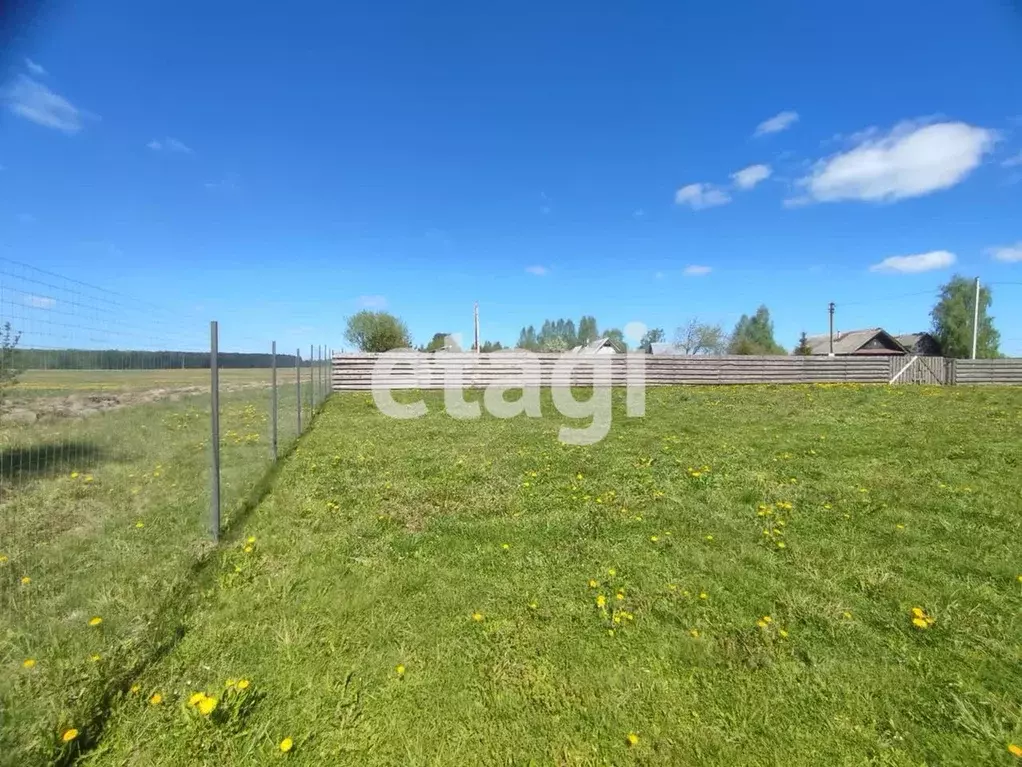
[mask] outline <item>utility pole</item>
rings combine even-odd
[[[976,360],[977,348],[979,311],[980,299],[980,281],[978,275],[975,279],[974,321],[973,324],[972,349],[971,358]]]
[[[479,319],[479,307],[478,302],[475,302],[474,307],[474,345],[475,351],[478,355],[481,351],[480,346]]]
[[[834,351],[834,316],[835,306],[834,302],[830,302],[828,307],[829,311],[829,352],[828,356],[832,357],[835,356]]]

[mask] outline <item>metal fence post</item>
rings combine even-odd
[[[301,383],[301,364],[300,349],[296,349],[296,361],[295,365],[297,390],[296,389],[297,403],[297,419],[298,435],[301,436],[302,426],[301,412],[302,410]]]
[[[211,321],[210,326],[211,433],[211,524],[213,541],[218,543],[220,530],[220,447],[219,424],[218,327],[217,321]]]
[[[315,386],[313,377],[314,369],[314,346],[310,343],[310,354],[309,358],[310,374],[310,410],[309,421],[311,424],[311,420],[314,413],[315,405],[314,397],[315,393]]]
[[[319,361],[317,373],[317,377],[319,384],[319,402],[321,405],[325,398],[323,374],[323,345],[319,345],[317,348],[318,359]]]
[[[274,340],[271,345],[271,387],[272,391],[271,396],[271,458],[276,463],[278,456],[278,405],[276,343]]]

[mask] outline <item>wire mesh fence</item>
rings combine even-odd
[[[275,352],[272,342],[246,338],[218,350],[216,376],[211,369],[211,335],[208,321],[189,322],[163,308],[0,258],[0,621],[0,751],[18,762],[44,757],[57,726],[99,706],[117,669],[136,666],[169,596],[193,575],[195,566],[213,547],[214,480],[219,480],[220,525],[226,527],[243,510],[272,464],[292,447],[328,394],[319,348]],[[213,427],[219,419],[219,467],[214,460]]]

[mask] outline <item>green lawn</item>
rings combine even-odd
[[[32,423],[0,423],[0,765],[46,764],[58,750],[64,723],[74,721],[84,731],[103,716],[110,697],[174,639],[175,616],[184,607],[201,562],[210,552],[210,412],[208,395],[190,393],[190,387],[208,383],[209,371],[55,371],[26,373],[9,394],[24,407],[36,407],[43,417]],[[223,371],[221,407],[222,495],[225,522],[236,517],[270,468],[268,370]],[[51,406],[73,396],[122,396],[162,390],[144,403],[128,398],[123,406],[85,416],[55,415]],[[297,403],[294,384],[280,388],[280,441],[285,448],[297,437]]]
[[[439,412],[440,396],[427,394],[431,415],[411,422],[385,419],[365,395],[336,395],[277,475],[272,490],[195,578],[171,619],[178,641],[121,687],[105,722],[51,721],[50,744],[69,726],[82,730],[63,750],[96,765],[401,764],[971,765],[1017,763],[1007,745],[1022,744],[1022,471],[1022,389],[831,386],[664,388],[649,392],[645,419],[627,419],[619,397],[609,438],[589,448],[564,446],[555,439],[562,421],[544,398],[545,419],[456,421]],[[106,653],[105,638],[87,625],[84,607],[74,640]]]

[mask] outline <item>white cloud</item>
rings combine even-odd
[[[546,276],[549,270],[545,267],[540,265],[534,265],[532,266],[526,267],[525,271],[530,274],[537,276]]]
[[[25,58],[25,67],[34,75],[39,76],[45,76],[47,72],[44,67],[29,58]]]
[[[82,127],[82,112],[65,98],[53,92],[44,85],[24,75],[20,75],[4,94],[9,110],[14,114],[43,126],[56,129],[69,134],[77,133]]]
[[[684,276],[704,276],[710,273],[713,269],[709,266],[701,265],[688,265],[683,271]]]
[[[161,139],[155,139],[146,144],[147,147],[155,151],[165,150],[171,152],[190,154],[194,152],[192,149],[179,140],[171,137]]]
[[[1021,240],[1012,245],[992,247],[986,250],[994,259],[1004,262],[1022,262],[1022,240]]]
[[[732,174],[731,177],[737,187],[744,190],[748,190],[753,188],[760,182],[765,180],[771,176],[772,170],[769,165],[761,164],[756,164],[745,168]]]
[[[665,274],[661,271],[658,271],[654,273],[654,279],[659,280],[665,279],[664,278]]]
[[[381,295],[363,295],[358,297],[357,303],[361,308],[372,309],[383,309],[387,307],[387,299]]]
[[[856,147],[817,162],[811,173],[797,182],[807,190],[808,196],[817,201],[861,200],[866,201],[891,201],[924,195],[953,186],[961,181],[981,163],[984,155],[992,149],[996,138],[992,131],[959,122],[924,125],[904,121],[886,134],[868,132]]]
[[[50,297],[31,294],[25,294],[23,300],[26,306],[42,309],[51,309],[55,307],[56,301],[54,298]]]
[[[731,197],[722,189],[711,184],[693,183],[678,189],[675,195],[675,203],[679,205],[687,205],[696,210],[727,204],[731,201]]]
[[[956,257],[953,253],[943,250],[912,255],[889,257],[877,264],[871,266],[869,271],[878,272],[913,274],[949,267],[956,262]]]
[[[1019,151],[1018,153],[1004,160],[1001,164],[1004,167],[1013,167],[1022,166],[1022,151]]]
[[[799,120],[799,116],[797,112],[791,111],[783,111],[778,114],[760,123],[755,130],[755,136],[761,136],[767,134],[780,132],[786,130]]]

